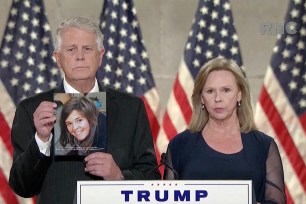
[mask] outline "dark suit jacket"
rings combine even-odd
[[[56,161],[52,155],[48,157],[40,153],[39,149],[34,136],[36,132],[33,120],[33,113],[42,101],[53,101],[53,96],[54,92],[64,92],[63,85],[56,90],[55,89],[39,94],[24,100],[18,105],[12,127],[12,143],[14,150],[13,164],[10,173],[9,183],[15,193],[23,197],[29,197],[38,195],[38,203],[49,204],[67,204],[72,203],[76,190],[76,185],[78,180],[94,180],[101,179],[84,172],[84,165],[82,161]],[[116,91],[106,87],[107,103],[107,141],[106,152],[111,154],[114,160],[123,172],[125,179],[133,179],[137,180],[152,179],[160,179],[160,174],[158,170],[150,172],[157,164],[150,128],[144,105],[140,98]],[[99,91],[105,91],[101,86]]]

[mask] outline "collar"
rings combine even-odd
[[[65,93],[81,93],[75,89],[70,85],[68,83],[65,78],[64,76],[63,83]],[[98,83],[96,78],[95,80],[95,84],[91,91],[89,92],[99,92],[99,88]]]

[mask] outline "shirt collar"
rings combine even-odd
[[[81,93],[75,89],[70,85],[68,83],[65,78],[65,76],[63,82],[65,93]],[[91,91],[89,92],[99,92],[99,88],[98,83],[96,78],[95,80],[95,84]]]

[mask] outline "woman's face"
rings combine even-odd
[[[85,116],[81,112],[77,110],[73,110],[70,114],[65,121],[67,128],[71,135],[73,135],[77,140],[81,141],[83,140],[89,135],[90,131],[90,127],[89,122]]]
[[[229,71],[223,70],[218,71],[213,71],[209,74],[206,82],[203,88],[202,93],[202,103],[204,103],[205,107],[209,114],[210,118],[215,120],[222,121],[228,119],[232,117],[236,117],[236,108],[237,102],[241,100],[241,92],[238,88],[234,75]]]

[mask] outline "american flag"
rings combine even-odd
[[[55,65],[52,56],[53,47],[50,29],[45,13],[43,1],[39,0],[14,0],[12,3],[7,24],[1,46],[0,57],[0,91],[1,95],[0,100],[0,187],[0,203],[6,204],[29,203],[33,203],[33,199],[23,199],[15,195],[11,190],[8,184],[9,173],[12,162],[13,150],[10,141],[10,134],[11,126],[15,111],[16,106],[21,99],[51,88],[55,87],[61,78],[59,70]]]
[[[284,23],[284,33],[278,35],[278,39],[272,55],[270,65],[268,66],[264,82],[256,108],[255,119],[257,125],[259,129],[274,137],[278,145],[283,163],[288,204],[297,203],[295,204],[306,203],[306,169],[305,165],[306,159],[306,70],[305,48],[306,44],[306,0],[290,0]]]
[[[97,75],[98,80],[103,84],[128,93],[141,97],[145,104],[151,127],[153,138],[155,143],[160,126],[159,125],[160,103],[159,98],[152,74],[147,51],[146,51],[142,37],[140,26],[136,14],[136,10],[132,0],[105,0],[102,13],[100,17],[100,23],[104,38],[104,45],[106,52]],[[158,158],[160,154],[156,151]]]
[[[191,97],[195,78],[200,68],[208,61],[216,57],[221,56],[234,60],[240,66],[242,66],[242,60],[240,54],[238,39],[233,23],[233,19],[230,4],[228,0],[200,0],[198,6],[193,23],[185,49],[182,61],[181,62],[167,106],[163,119],[161,129],[157,139],[157,145],[159,152],[165,152],[169,141],[172,138],[178,133],[186,129],[190,121],[192,112]]]

